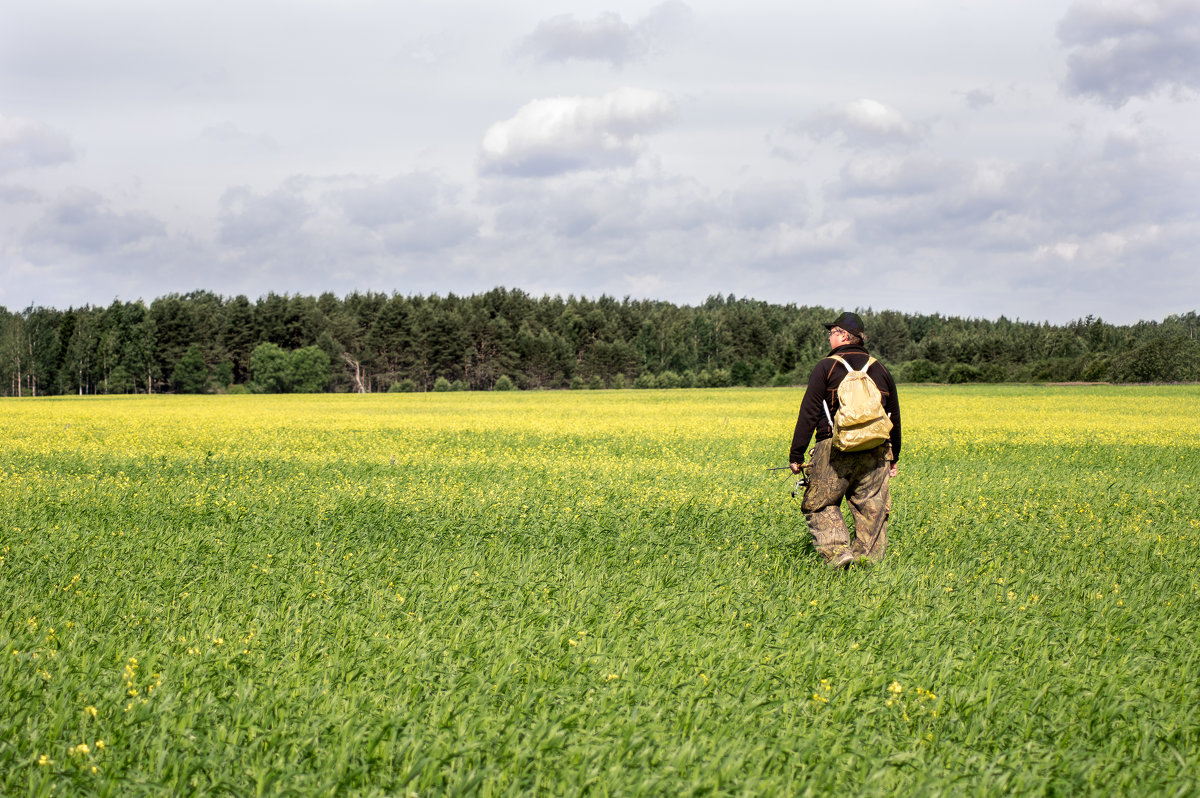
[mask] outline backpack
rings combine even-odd
[[[838,411],[830,421],[833,431],[832,445],[839,450],[848,452],[861,451],[877,447],[888,440],[893,425],[882,405],[881,393],[875,383],[867,374],[868,368],[877,361],[871,356],[861,370],[855,370],[842,357],[834,355],[834,359],[838,361],[849,371],[837,389]],[[826,413],[828,418],[830,408],[826,405]]]

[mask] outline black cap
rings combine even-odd
[[[862,320],[857,314],[850,312],[844,312],[836,321],[823,325],[828,329],[832,330],[835,326],[857,335],[861,335],[864,331]]]

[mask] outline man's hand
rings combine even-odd
[[[889,471],[889,478],[893,478],[897,476],[898,472],[898,463],[894,461],[890,464]]]
[[[794,474],[801,474],[802,468],[800,463],[791,462],[790,465],[791,472]]]

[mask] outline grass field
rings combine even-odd
[[[783,389],[0,400],[0,795],[828,795],[1114,795],[1196,795],[1200,766],[1200,387],[910,387],[901,389],[906,434],[886,560],[877,567],[836,574],[817,564],[788,478],[763,467],[784,464],[801,393]]]

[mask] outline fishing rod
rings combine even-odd
[[[801,466],[802,473],[796,483],[791,493],[792,498],[796,498],[798,493],[800,493],[802,489],[806,489],[809,485],[809,481],[806,474],[807,466]],[[776,467],[769,467],[766,469],[768,472],[784,470],[791,470],[791,465]]]

